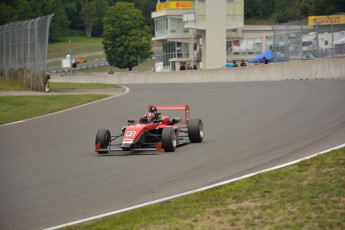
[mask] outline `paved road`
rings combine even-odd
[[[1,186],[0,195],[0,229],[38,229],[57,225],[131,206],[232,178],[299,158],[344,143],[345,137],[345,80],[316,80],[314,81],[293,81],[193,84],[164,84],[130,85],[131,91],[125,95],[65,112],[8,126],[0,126],[0,142],[1,150],[0,173]],[[108,156],[98,156],[94,151],[94,138],[98,128],[109,128],[113,134],[118,133],[128,119],[135,118],[144,114],[147,104],[182,104],[187,102],[191,107],[191,117],[203,119],[205,130],[205,141],[200,144],[192,144],[179,148],[173,153],[144,152],[135,154],[127,154],[119,153]]]

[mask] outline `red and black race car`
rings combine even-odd
[[[95,151],[101,154],[105,154],[111,151],[115,151],[119,150],[128,151],[137,150],[141,151],[146,150],[157,151],[174,152],[176,147],[189,143],[202,143],[204,133],[202,119],[190,119],[190,110],[188,105],[160,105],[156,106],[148,106],[148,111],[144,117],[140,117],[137,121],[133,120],[128,120],[128,125],[122,128],[122,134],[113,137],[108,129],[99,129],[96,136],[95,145]],[[184,110],[184,119],[178,118],[171,118],[164,116],[158,111],[163,110]]]

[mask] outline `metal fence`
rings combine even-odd
[[[37,71],[46,71],[46,64],[48,44],[49,28],[53,15],[46,16],[40,17],[30,20],[10,23],[0,26],[0,69],[9,68],[19,68]]]
[[[274,51],[273,54],[284,57],[285,61],[296,59],[310,59],[329,58],[341,56],[345,56],[345,24],[335,24],[332,19],[335,16],[325,16],[328,20],[328,25],[317,23],[314,25],[308,25],[308,20],[293,21],[288,23],[272,25],[273,35],[267,39],[267,43],[269,43],[269,47]]]

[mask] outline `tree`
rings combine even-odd
[[[35,0],[37,4],[38,7],[39,5],[41,10],[37,9],[38,13],[38,16],[48,15],[51,14],[55,14],[51,23],[49,37],[50,41],[56,41],[64,35],[69,25],[68,17],[67,16],[62,0],[47,0],[43,1]]]
[[[128,68],[130,72],[133,68],[133,67],[138,65],[138,60],[144,58],[150,58],[152,45],[151,40],[152,36],[151,36],[149,27],[145,25],[141,11],[135,8],[133,3],[118,2],[113,6],[108,9],[104,18],[103,43],[104,50],[108,61],[111,66],[117,67],[123,69]]]
[[[105,15],[105,13],[108,7],[108,3],[107,0],[94,0],[96,4],[97,17],[97,21],[93,30],[93,32],[94,36],[98,36],[100,37],[102,36],[103,28],[103,19]]]
[[[3,3],[0,3],[0,25],[2,25],[16,20],[15,14],[16,10],[10,6],[5,3],[1,2]]]
[[[86,32],[87,37],[91,37],[93,25],[97,23],[97,10],[95,2],[89,2],[91,3],[87,3],[82,9],[81,14],[82,21],[83,21],[85,26]]]
[[[282,23],[287,22],[294,19],[291,9],[291,2],[286,0],[276,0],[275,3],[275,8],[274,12],[272,16],[274,21],[277,23]]]

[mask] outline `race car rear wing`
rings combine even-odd
[[[185,116],[185,120],[183,120],[179,123],[182,124],[186,124],[188,126],[189,121],[190,117],[190,112],[189,105],[158,105],[154,107],[158,108],[156,109],[158,110],[184,110]]]

